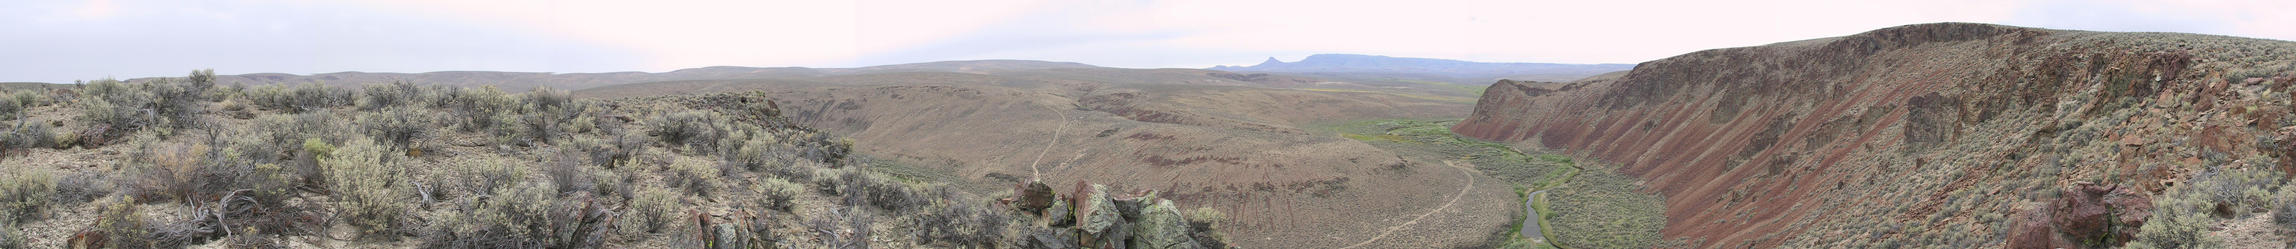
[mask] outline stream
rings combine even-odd
[[[1526,200],[1524,207],[1528,214],[1522,223],[1523,225],[1519,233],[1534,239],[1534,241],[1547,241],[1539,227],[1539,213],[1532,205],[1540,196],[1545,194],[1546,190],[1532,192]]]

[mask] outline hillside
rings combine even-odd
[[[1521,80],[1550,81],[1568,81],[1598,74],[1632,69],[1632,65],[1618,64],[1499,63],[1475,62],[1455,60],[1346,54],[1316,54],[1295,62],[1285,62],[1271,58],[1259,64],[1250,66],[1219,66],[1210,69],[1237,72],[1285,73],[1356,80],[1417,81],[1430,81],[1463,84],[1480,84],[1501,78]]]
[[[217,87],[209,70],[186,77],[134,82],[98,80],[83,85],[11,89],[0,97],[0,165],[0,248],[1077,248],[1229,248],[1219,225],[1228,219],[1216,209],[1120,187],[1138,183],[1084,181],[1077,177],[1030,178],[1002,190],[965,190],[956,183],[904,174],[928,166],[901,164],[856,152],[849,137],[790,121],[778,99],[754,92],[578,100],[568,91],[541,88],[516,94],[492,88],[388,83],[356,89],[308,85],[269,85],[244,88]]]
[[[1691,247],[1892,247],[1899,245],[2012,248],[2229,245],[2277,245],[2296,217],[2282,179],[2296,161],[2288,147],[2296,143],[2288,87],[2296,81],[2296,42],[2189,34],[2088,32],[1958,23],[1897,26],[1848,36],[1702,51],[1640,64],[1632,70],[1562,84],[1499,81],[1485,92],[1472,115],[1452,128],[1460,134],[1536,150],[1556,150],[1622,166],[1617,171],[1642,179],[1643,189],[1665,197],[1665,238],[1685,240]]]
[[[1177,69],[1057,68],[984,73],[930,72],[871,73],[768,81],[685,81],[622,85],[576,91],[576,96],[606,98],[695,93],[761,91],[779,102],[793,122],[852,136],[857,152],[922,166],[905,174],[912,177],[948,180],[982,190],[998,189],[1034,177],[1120,183],[1122,189],[1155,190],[1177,202],[1201,204],[1229,214],[1224,226],[1246,248],[1339,247],[1369,241],[1368,247],[1396,247],[1415,244],[1472,247],[1489,239],[1482,232],[1504,227],[1510,201],[1503,185],[1462,181],[1460,172],[1438,161],[1402,160],[1392,153],[1354,141],[1308,131],[1310,124],[1358,119],[1463,117],[1471,99],[1369,87],[1352,87],[1310,78],[1264,75],[1254,77],[1211,70]],[[1370,240],[1398,222],[1389,217],[1421,215],[1431,210],[1447,210],[1465,215],[1429,217],[1417,228]],[[1451,208],[1440,208],[1443,200],[1460,199]]]

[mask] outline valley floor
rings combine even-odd
[[[1657,231],[1665,225],[1663,214],[1663,197],[1646,193],[1634,179],[1598,165],[1581,165],[1567,155],[1532,152],[1528,153],[1503,145],[1457,136],[1448,129],[1458,120],[1380,119],[1345,122],[1318,127],[1314,130],[1359,141],[1395,153],[1410,162],[1438,162],[1480,174],[1475,178],[1489,178],[1510,187],[1517,197],[1513,202],[1527,205],[1512,214],[1515,220],[1536,222],[1528,224],[1520,222],[1490,231],[1498,236],[1486,246],[1504,248],[1645,248],[1671,243],[1660,239]],[[1539,235],[1523,235],[1527,231],[1536,231]],[[1539,218],[1527,219],[1534,212]]]

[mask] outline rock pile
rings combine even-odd
[[[1037,180],[1015,185],[1014,197],[1003,200],[1005,204],[1022,212],[1037,217],[1036,225],[1050,230],[1027,236],[1026,248],[1060,249],[1079,248],[1121,249],[1128,248],[1157,249],[1199,249],[1204,247],[1190,235],[1194,233],[1178,207],[1168,200],[1158,198],[1155,191],[1145,191],[1123,194],[1110,194],[1107,186],[1079,181],[1068,196],[1054,193],[1050,187]]]

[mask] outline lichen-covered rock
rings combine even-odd
[[[1075,234],[1066,229],[1054,229],[1029,235],[1023,244],[1023,248],[1036,249],[1067,249],[1078,248]]]
[[[1085,242],[1089,244],[1100,241],[1096,238],[1106,238],[1108,234],[1114,232],[1112,228],[1117,226],[1124,222],[1113,202],[1108,196],[1105,185],[1091,184],[1080,182],[1079,188],[1085,190],[1079,192],[1076,198],[1077,208],[1075,212],[1077,224],[1075,228],[1089,239],[1096,239]]]
[[[1112,197],[1111,199],[1123,219],[1134,220],[1139,219],[1143,208],[1158,200],[1157,192],[1150,190]]]
[[[1054,198],[1051,204],[1045,209],[1041,220],[1044,225],[1050,227],[1065,227],[1073,225],[1076,217],[1071,211],[1074,209],[1069,202],[1061,198]]]
[[[1194,241],[1190,235],[1189,228],[1186,220],[1175,206],[1168,200],[1157,200],[1155,204],[1143,208],[1133,228],[1133,237],[1130,247],[1144,249],[1181,249],[1196,248],[1200,245]]]
[[[714,224],[712,234],[709,247],[723,249],[735,249],[746,248],[746,244],[747,240],[739,227],[733,224]]]

